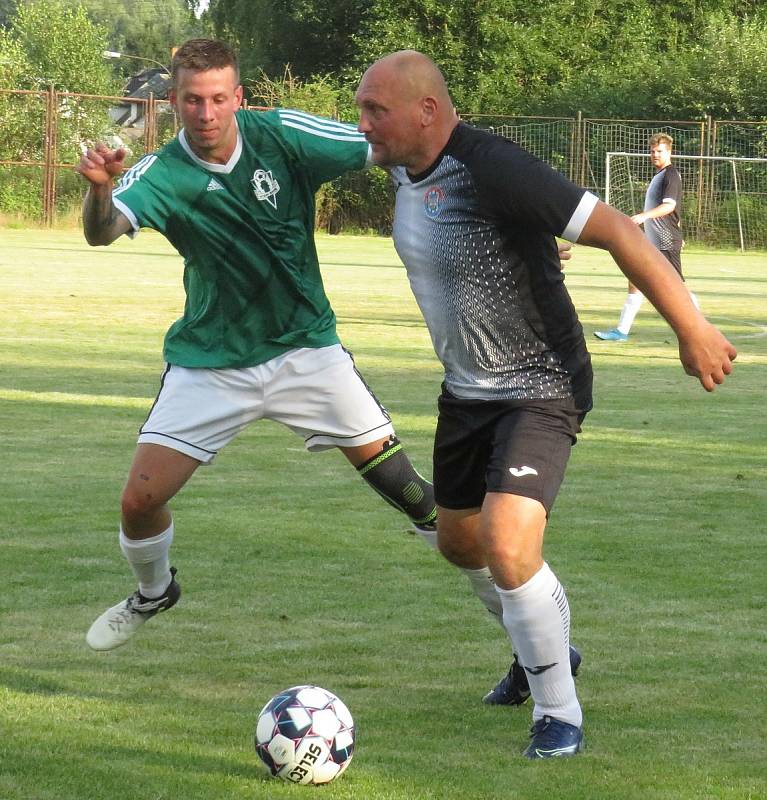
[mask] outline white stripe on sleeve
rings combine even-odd
[[[124,173],[114,193],[118,194],[122,191],[128,188],[146,172],[155,162],[157,158],[155,154],[149,154],[140,160]]]
[[[599,200],[598,197],[590,192],[586,191],[561,235],[561,238],[571,242],[576,242],[580,236],[585,225]]]
[[[136,217],[130,208],[113,195],[112,202],[115,208],[123,214],[128,220],[133,228],[133,235],[138,232],[140,227]]]
[[[340,141],[347,141],[360,142],[365,141],[364,136],[356,130],[355,126],[345,123],[320,118],[301,112],[290,110],[278,110],[282,125],[289,127],[324,138],[332,139]]]

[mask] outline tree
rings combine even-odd
[[[767,72],[767,11],[759,15],[739,19],[723,13],[710,13],[699,33],[695,45],[679,55],[675,64],[677,79],[665,98],[665,109],[680,109],[684,112],[698,116],[708,113],[715,117],[750,120],[763,120],[767,106],[767,87],[759,77]]]
[[[442,68],[457,104],[464,107],[465,88],[474,84],[476,75],[488,67],[488,53],[483,30],[484,20],[495,19],[495,3],[489,0],[407,0],[391,3],[386,0],[372,0],[369,12],[360,30],[354,35],[355,53],[343,67],[343,74],[350,83],[356,83],[368,65],[385,54],[401,49],[415,49],[427,53]]]
[[[102,57],[106,44],[107,31],[91,23],[82,5],[73,6],[63,0],[29,0],[19,5],[8,31],[0,35],[0,53],[12,63],[0,72],[4,84],[13,89],[44,90],[52,88],[62,93],[76,93],[114,95],[116,90],[109,67]],[[78,158],[82,142],[101,138],[113,130],[103,102],[68,96],[57,95],[57,157],[73,163]],[[45,104],[40,95],[0,95],[4,101],[1,151],[19,153],[15,160],[43,160],[43,119]]]
[[[31,77],[35,70],[30,63],[23,47],[6,29],[0,29],[0,88],[7,89],[14,89],[29,85]]]
[[[715,70],[710,86],[718,93],[717,108],[756,108],[757,82],[736,64],[738,47],[755,67],[761,63],[753,51],[760,37],[759,20],[765,21],[764,0],[678,0],[659,11],[656,0],[549,0],[538,3],[522,0],[292,0],[211,0],[208,18],[217,35],[229,40],[240,49],[245,76],[253,76],[262,69],[272,78],[280,76],[289,62],[292,74],[303,80],[321,74],[346,85],[348,91],[355,86],[363,70],[375,59],[396,49],[415,48],[428,53],[444,70],[455,101],[462,113],[553,114],[571,115],[577,110],[600,116],[652,117],[663,114],[675,116],[706,105],[703,99],[694,99],[690,83],[706,92],[706,76],[699,65]],[[741,93],[754,98],[741,102],[735,98]],[[718,47],[718,30],[724,47]]]
[[[318,75],[331,74],[338,75],[353,57],[355,49],[354,35],[369,12],[369,4],[363,0],[212,0],[204,18],[210,22],[216,35],[227,40],[239,50],[243,76],[254,78],[263,72],[272,78],[280,78],[288,64],[294,74],[306,79]]]
[[[109,31],[107,49],[154,60],[166,65],[170,62],[172,48],[178,46],[191,37],[199,34],[202,29],[186,0],[81,0],[92,20]],[[127,60],[124,71],[131,72],[137,71],[138,62]]]
[[[42,90],[52,88],[61,91],[114,94],[110,71],[102,58],[107,32],[91,24],[82,7],[56,0],[31,0],[19,4],[7,30],[0,30],[0,87],[13,89]],[[21,161],[44,161],[46,156],[45,122],[46,104],[43,94],[17,94],[1,93],[0,98],[0,159]],[[105,113],[96,114],[91,103],[58,95],[57,157],[71,162],[76,159],[82,141],[100,136],[109,123]],[[40,175],[27,170],[11,168],[0,173],[0,205],[4,210],[29,216],[38,216],[40,211]]]
[[[24,95],[17,96],[0,92],[0,117],[3,121],[0,131],[0,160],[18,160],[35,157],[38,151],[32,151],[24,135],[30,117],[29,113],[32,106]],[[15,89],[21,86],[28,86],[35,71],[20,43],[6,31],[0,28],[0,89]]]
[[[0,0],[0,28],[8,27],[9,21],[15,10],[15,0]]]
[[[105,29],[93,24],[88,17],[82,5],[73,6],[62,0],[30,0],[19,5],[16,15],[11,20],[11,36],[24,52],[35,73],[28,82],[32,85],[17,88],[35,88],[52,86],[61,91],[101,94],[113,94],[114,87],[109,68],[102,58],[107,44],[107,33]]]

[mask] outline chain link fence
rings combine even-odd
[[[125,145],[129,150],[128,165],[172,139],[178,129],[178,120],[167,102],[149,98],[112,97],[63,93],[52,90],[45,92],[0,90],[0,217],[17,217],[53,225],[58,218],[78,213],[83,193],[82,180],[72,171],[85,144],[98,141]],[[633,120],[586,118],[579,113],[571,117],[476,115],[464,117],[467,122],[516,141],[576,183],[582,185],[604,199],[607,191],[606,156],[608,152],[647,153],[649,136],[662,131],[673,136],[675,155],[767,158],[767,121],[738,121],[705,119],[697,121]],[[391,224],[390,190],[386,179],[376,170],[364,175],[349,175],[323,187],[318,198],[318,226],[334,232],[343,230],[389,232]],[[709,208],[714,189],[706,183],[713,170],[698,168],[685,205],[685,217],[700,220],[704,201]],[[763,209],[767,217],[767,196],[756,190],[749,200],[757,210]],[[748,246],[767,250],[767,231],[750,242]],[[706,242],[727,244],[732,237],[724,232],[721,242],[712,242],[709,225]],[[697,233],[691,229],[688,234],[693,241]]]

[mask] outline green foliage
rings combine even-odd
[[[33,170],[16,167],[0,167],[0,211],[2,215],[27,220],[40,218],[42,214],[42,170],[38,168]]]
[[[767,72],[767,11],[762,0],[680,0],[659,10],[656,0],[554,0],[543,3],[515,0],[213,0],[200,21],[193,16],[198,0],[79,0],[78,4],[55,0],[20,0],[17,13],[12,0],[0,0],[0,51],[0,88],[55,88],[94,94],[119,94],[110,72],[114,63],[101,60],[103,49],[117,50],[167,63],[171,46],[206,30],[229,40],[239,49],[245,86],[255,104],[290,106],[351,121],[357,118],[352,96],[363,71],[373,60],[396,49],[417,48],[431,55],[444,71],[456,105],[465,117],[478,114],[589,116],[635,119],[699,119],[707,113],[716,118],[763,119],[767,105],[767,84],[757,78]],[[378,180],[367,176],[362,182],[349,178],[326,189],[317,202],[322,226],[333,231],[341,218],[356,225],[386,230],[386,217],[379,216]],[[42,132],[36,125],[40,110],[0,94],[0,154],[42,154]],[[107,124],[104,111],[70,99],[61,110],[60,147],[66,158],[73,158],[81,141],[102,136]],[[170,115],[159,138],[162,143],[174,132]],[[134,72],[141,62],[124,60],[123,72]],[[358,191],[369,192],[369,210],[360,205]]]
[[[106,30],[90,22],[82,5],[74,6],[61,0],[33,0],[20,4],[8,31],[0,30],[0,87],[40,91],[33,94],[0,94],[0,160],[43,162],[46,158],[45,117],[47,99],[44,92],[51,88],[63,92],[113,95],[117,92],[109,70],[101,55],[106,45]],[[57,98],[55,157],[58,162],[77,163],[83,142],[101,139],[113,132],[105,102],[66,95]],[[39,170],[4,169],[0,175],[0,208],[7,214],[40,218],[42,182]],[[70,192],[59,198],[73,203],[74,195]],[[78,203],[83,187],[77,186]]]
[[[109,69],[103,59],[102,53],[107,47],[107,30],[89,21],[84,7],[80,4],[73,6],[63,0],[30,0],[20,5],[11,25],[11,34],[23,49],[35,70],[30,86],[16,88],[46,88],[51,86],[60,91],[97,94],[112,94],[114,89]]]
[[[4,123],[0,127],[0,160],[13,161],[34,161],[39,162],[44,159],[44,138],[46,105],[44,96],[35,94],[12,94],[0,93],[0,114]]]
[[[42,98],[32,95],[20,95],[0,92],[0,161],[21,161],[26,160],[40,162],[43,158],[43,139],[45,104]],[[40,219],[42,210],[42,169],[4,166],[0,168],[0,213],[5,217],[16,217],[28,219]],[[0,28],[0,89],[13,89],[30,83],[34,70],[21,44],[7,31]]]
[[[700,116],[706,113],[719,118],[746,119],[763,119],[767,108],[767,85],[758,77],[767,73],[767,10],[760,15],[742,20],[720,13],[710,15],[701,29],[697,40],[688,51],[679,54],[674,67],[678,79],[670,85],[665,105],[667,109],[679,109],[680,113]]]
[[[481,28],[483,20],[494,14],[495,4],[490,0],[414,0],[410,2],[390,4],[387,0],[372,0],[371,10],[362,28],[355,36],[357,47],[356,56],[352,63],[343,65],[345,74],[350,81],[356,82],[364,69],[373,61],[390,52],[401,49],[414,49],[423,51],[433,58],[442,68],[456,100],[460,106],[465,94],[464,88],[473,82],[473,77],[486,68],[488,54],[485,48]]]
[[[240,49],[245,74],[254,75],[261,69],[274,79],[290,64],[293,74],[303,79],[321,73],[352,90],[365,68],[374,60],[397,49],[412,48],[428,53],[442,68],[461,113],[573,115],[579,110],[588,115],[639,118],[698,118],[705,113],[761,119],[766,108],[764,83],[753,78],[764,73],[767,60],[767,13],[761,0],[682,0],[659,9],[655,0],[561,0],[533,4],[526,0],[348,0],[334,3],[327,0],[211,0],[208,20],[217,34],[233,41]]]
[[[30,85],[34,69],[23,46],[10,32],[0,28],[0,88],[7,89],[14,89]]]
[[[107,49],[158,61],[167,66],[170,61],[172,48],[180,45],[189,38],[200,34],[201,28],[185,0],[87,0],[82,0],[90,18],[109,31]],[[134,73],[150,65],[137,60],[125,59],[121,66],[123,73]]]
[[[15,10],[15,0],[0,0],[0,28],[7,26]]]
[[[290,67],[286,67],[280,78],[271,78],[264,70],[254,79],[243,78],[243,83],[251,104],[269,107],[296,108],[311,113],[328,117],[337,117],[341,90],[327,77],[318,77],[308,80],[301,80],[294,77]]]
[[[369,12],[366,3],[359,0],[214,0],[206,17],[212,25],[217,35],[228,40],[239,49],[243,77],[254,78],[264,71],[271,77],[280,76],[287,65],[302,78],[328,73],[339,74],[339,65],[345,65],[354,55],[354,35]]]
[[[365,172],[352,173],[341,177],[330,183],[323,185],[317,195],[316,208],[316,221],[317,227],[330,233],[365,233],[390,234],[393,217],[393,207],[394,191],[388,173],[376,168]]]

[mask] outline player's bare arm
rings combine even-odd
[[[650,219],[657,219],[671,214],[676,208],[676,203],[672,202],[664,202],[659,205],[647,211],[636,214],[630,217],[633,223],[640,225]]]
[[[711,391],[730,374],[737,352],[733,346],[695,307],[685,286],[669,262],[650,244],[631,219],[599,201],[579,237],[579,242],[608,250],[620,268],[633,284],[646,296],[674,330],[679,343],[680,359],[687,374],[697,377],[707,391]]]
[[[75,170],[83,176],[90,184],[83,205],[83,226],[86,239],[90,245],[108,245],[132,229],[129,220],[115,208],[112,202],[112,191],[114,178],[120,175],[123,170],[126,151],[122,148],[111,150],[102,144],[97,144],[94,148],[88,149],[83,155]]]

